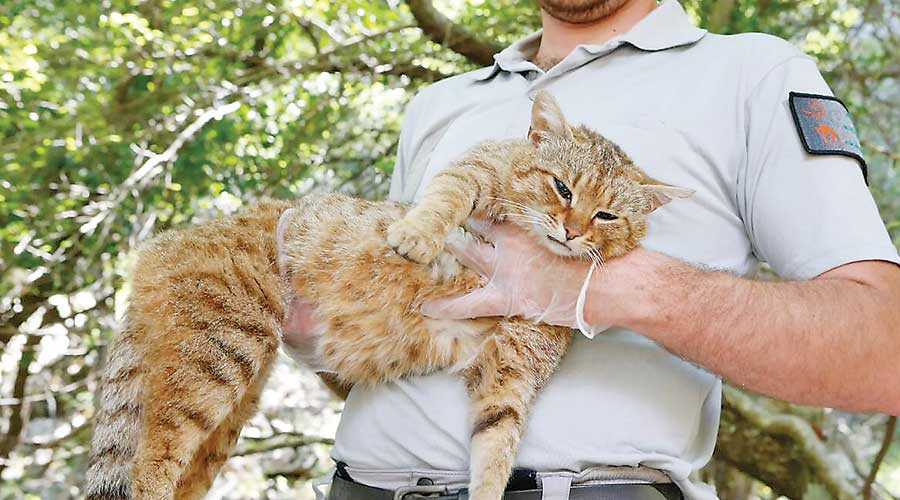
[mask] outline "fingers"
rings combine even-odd
[[[289,304],[285,312],[285,316],[282,327],[282,338],[286,344],[293,346],[296,348],[308,347],[314,339],[314,330],[317,323],[315,316],[315,306],[301,297],[294,297]]]
[[[487,240],[490,241],[488,237],[493,231],[496,225],[493,222],[482,219],[469,218],[464,225],[468,230],[481,236]]]
[[[482,288],[465,295],[427,301],[422,305],[421,312],[432,319],[468,319],[480,317],[499,316],[505,316],[509,313],[506,301],[497,289]]]
[[[531,241],[521,228],[509,223],[496,224],[491,222],[478,219],[469,219],[466,223],[466,227],[473,233],[477,234],[490,243],[483,243],[475,238],[462,236],[450,238],[446,241],[445,247],[458,258],[463,265],[476,271],[481,275],[489,277],[493,276],[499,262],[498,257],[501,250],[509,254],[510,249],[516,248],[516,242],[524,241],[531,245]],[[536,257],[545,254],[537,252]]]
[[[508,223],[495,223],[481,219],[473,219],[466,220],[465,227],[477,234],[489,242],[496,242],[498,238],[508,236],[516,231],[512,224]]]
[[[494,268],[497,261],[496,254],[496,250],[491,244],[481,242],[469,235],[465,236],[461,235],[458,237],[448,238],[445,244],[445,248],[449,251],[466,267],[484,276],[489,277],[493,274]]]

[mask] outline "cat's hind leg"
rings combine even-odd
[[[231,429],[223,429],[224,438],[215,434],[250,390],[265,377],[276,353],[277,339],[275,330],[250,340],[240,338],[262,331],[254,327],[228,328],[211,326],[202,333],[186,336],[178,343],[168,346],[161,340],[157,353],[151,356],[155,364],[144,373],[145,391],[143,428],[132,472],[132,490],[135,500],[173,500],[179,482],[202,446],[211,439],[226,438]],[[214,462],[224,461],[219,456]],[[242,319],[248,323],[256,320]]]
[[[556,368],[571,340],[571,329],[538,325],[516,320],[500,322],[495,338],[488,341],[480,355],[463,373],[472,402],[472,438],[470,446],[470,499],[475,500],[500,500],[505,490],[532,401],[537,391],[549,378]]]
[[[144,426],[132,471],[132,489],[134,500],[170,500],[174,498],[177,483],[200,447],[228,414],[231,405],[226,401],[225,390],[205,388],[194,391],[175,380],[189,380],[195,377],[190,366],[166,366],[156,376],[166,381],[151,384],[151,389],[146,392]]]
[[[229,458],[235,447],[243,425],[257,410],[260,394],[267,378],[264,374],[257,377],[241,400],[232,411],[207,438],[194,455],[189,464],[188,468],[178,481],[175,496],[175,500],[199,500],[207,493],[220,469]]]

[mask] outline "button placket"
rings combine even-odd
[[[621,40],[615,40],[599,46],[587,46],[581,45],[574,51],[556,65],[535,79],[525,79],[531,83],[527,93],[530,100],[534,100],[535,95],[551,81],[594,61],[603,57],[613,52],[622,45]]]

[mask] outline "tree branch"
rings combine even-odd
[[[892,416],[888,418],[882,444],[876,456],[871,469],[862,490],[862,496],[864,500],[870,500],[872,493],[872,487],[875,482],[878,472],[885,457],[892,443],[896,428],[897,420],[897,416]]]
[[[716,457],[766,484],[779,494],[796,499],[804,498],[805,494],[816,486],[823,488],[836,500],[849,500],[857,497],[856,492],[841,475],[840,469],[832,464],[824,446],[809,423],[801,417],[769,412],[753,401],[751,397],[732,387],[725,386],[723,393],[722,418],[716,450]]]
[[[480,39],[442,14],[435,8],[430,0],[406,0],[408,5],[421,30],[434,42],[444,46],[453,51],[464,56],[475,63],[484,66],[493,64],[493,55],[501,50],[501,46],[495,42]]]
[[[708,27],[709,31],[713,33],[724,33],[729,32],[729,27],[735,7],[735,0],[720,0],[715,3],[709,16]]]
[[[383,31],[358,37],[330,50],[319,53],[316,57],[281,61],[274,64],[259,67],[240,76],[234,82],[239,86],[243,87],[276,75],[286,79],[301,75],[316,73],[369,73],[376,75],[406,76],[416,79],[435,81],[452,76],[408,61],[393,61],[389,63],[375,62],[367,62],[352,51],[365,42],[414,27],[410,25],[401,25]]]
[[[12,394],[19,402],[12,405],[6,433],[0,443],[0,474],[5,467],[5,460],[18,445],[27,417],[27,404],[24,400],[30,366],[36,357],[33,349],[27,349],[20,357]],[[32,336],[26,340],[25,346],[32,347],[40,341],[40,337]]]
[[[334,439],[317,436],[312,436],[301,433],[288,432],[276,434],[272,436],[261,438],[243,438],[241,444],[231,456],[242,456],[287,448],[293,448],[317,444],[334,445]]]
[[[874,143],[867,141],[861,141],[864,147],[876,154],[882,155],[887,157],[891,160],[900,162],[900,153],[896,153],[891,151],[886,148]]]

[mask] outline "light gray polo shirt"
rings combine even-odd
[[[586,124],[616,142],[652,177],[697,191],[693,198],[666,206],[652,216],[645,246],[688,262],[750,276],[765,260],[784,278],[807,279],[848,262],[875,259],[898,262],[897,251],[888,236],[856,160],[840,155],[811,155],[805,150],[789,108],[789,91],[831,95],[813,60],[786,42],[764,34],[714,35],[694,27],[677,1],[668,0],[628,32],[604,44],[580,46],[546,74],[527,60],[538,47],[540,33],[527,37],[498,54],[495,65],[438,82],[417,94],[407,109],[390,197],[413,202],[436,173],[480,141],[526,136],[533,94],[540,89],[550,90],[571,122]],[[516,465],[539,470],[580,470],[595,465],[643,465],[663,470],[693,499],[715,499],[711,488],[689,481],[689,474],[706,464],[713,451],[720,413],[721,383],[715,375],[686,362],[635,332],[615,327],[591,340],[578,335],[557,373],[537,397]],[[332,456],[359,471],[450,471],[466,471],[470,435],[469,402],[460,378],[441,373],[371,388],[354,388],[346,404]]]

